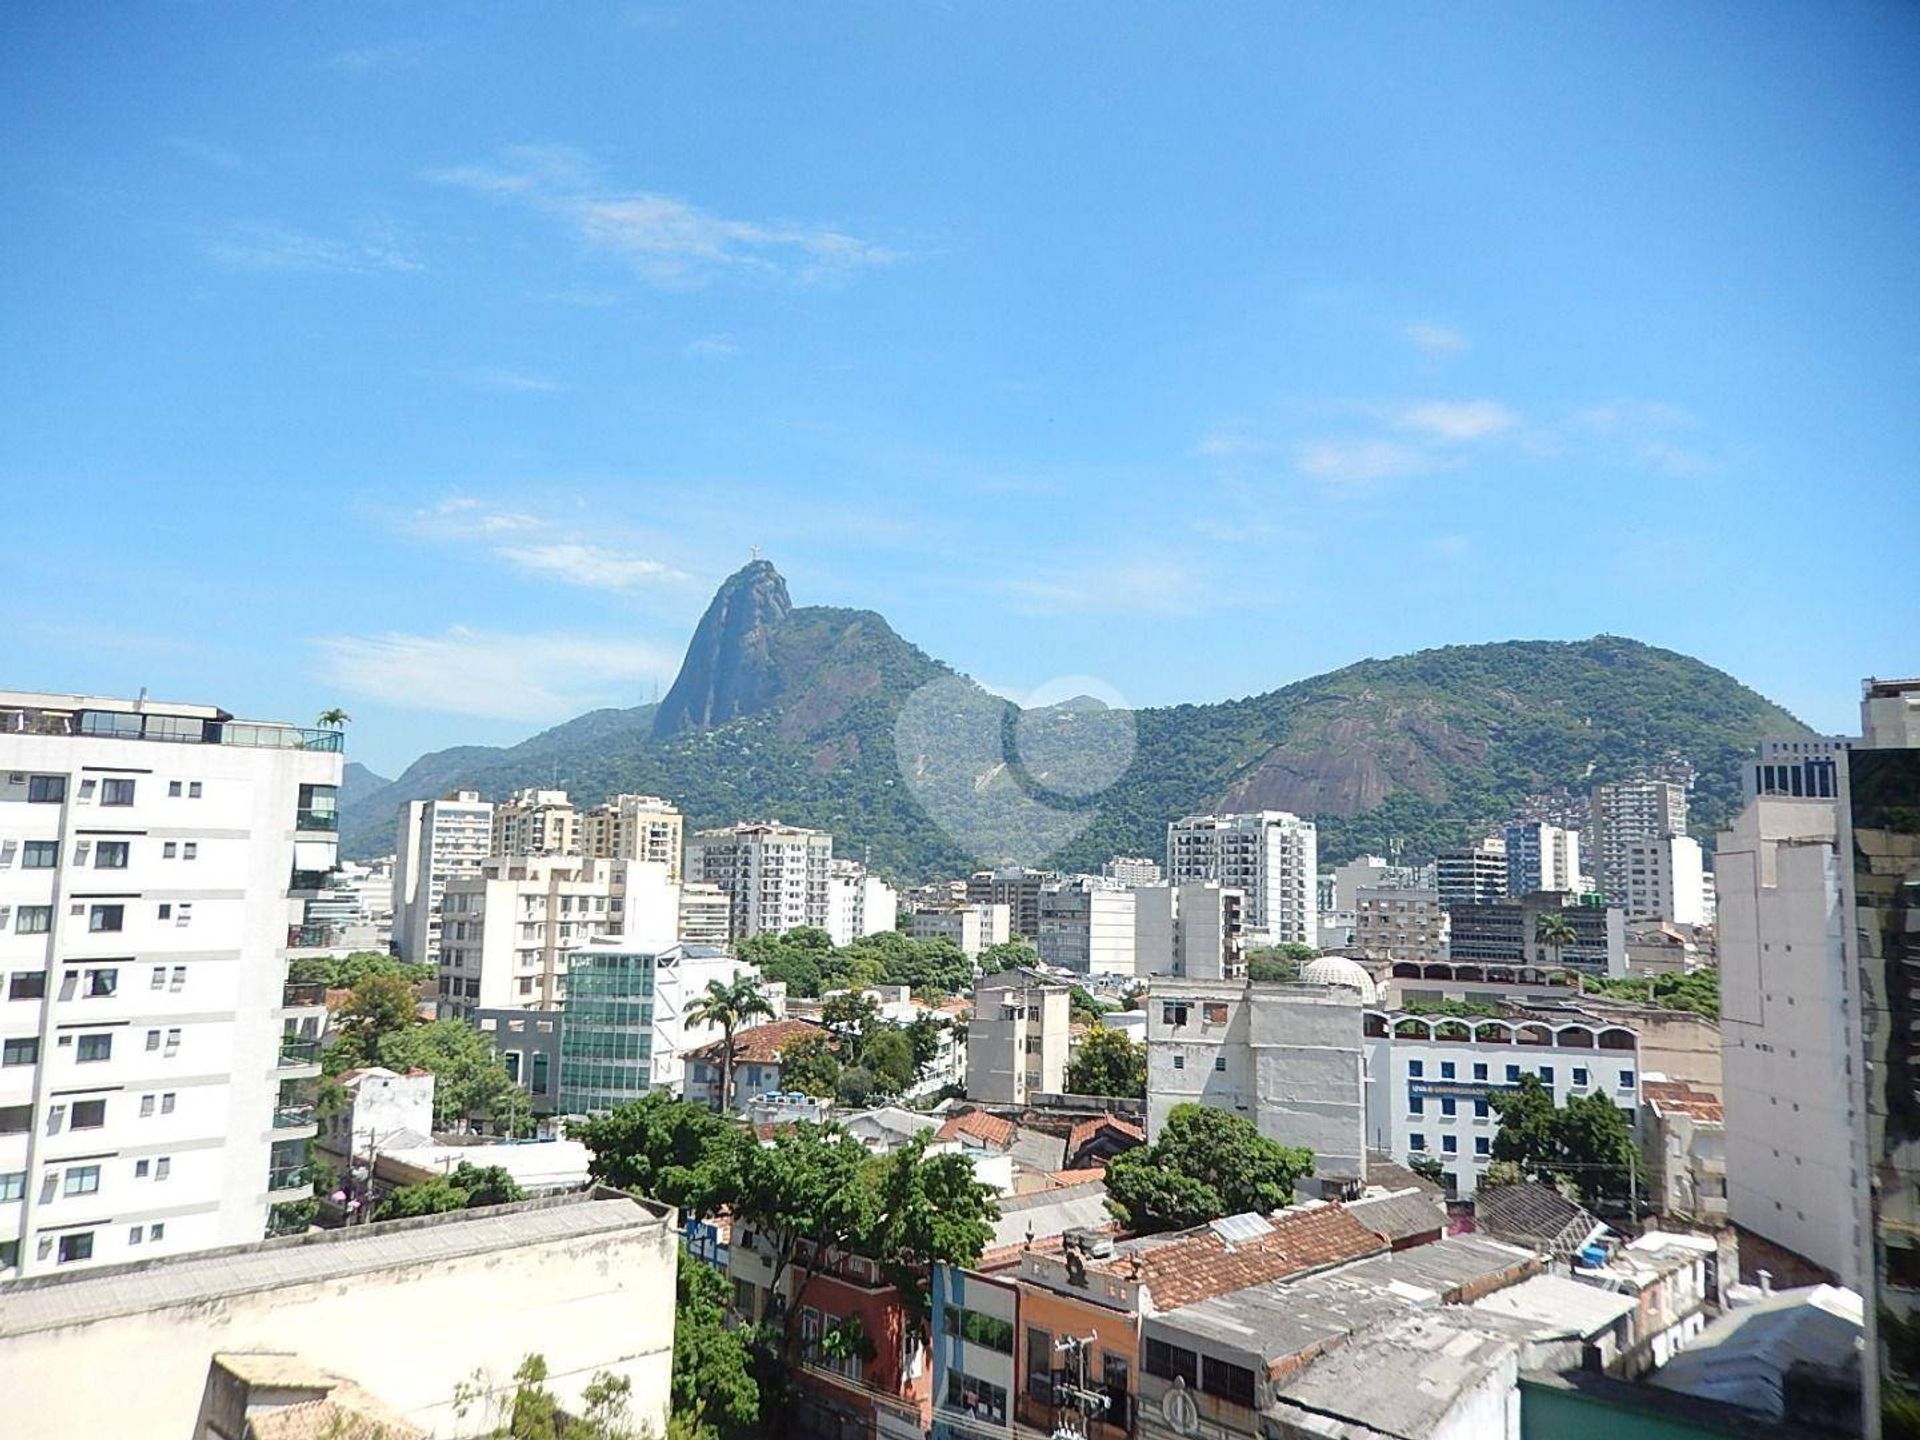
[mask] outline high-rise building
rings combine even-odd
[[[1504,840],[1499,837],[1487,837],[1471,845],[1440,851],[1436,861],[1438,895],[1443,905],[1490,903],[1506,898],[1509,892],[1509,866]]]
[[[490,855],[498,856],[565,856],[579,854],[579,814],[564,790],[519,789],[493,809]]]
[[[1004,904],[959,905],[916,910],[909,919],[909,934],[916,939],[944,938],[951,941],[970,958],[977,958],[984,949],[1006,943],[1011,934],[1008,910]]]
[[[974,872],[967,881],[965,899],[968,904],[1001,904],[1008,908],[1013,934],[1032,940],[1038,935],[1041,891],[1043,887],[1062,878],[1058,873],[1014,866]]]
[[[1166,876],[1172,884],[1211,880],[1244,893],[1246,937],[1249,944],[1316,943],[1318,938],[1317,831],[1312,823],[1284,811],[1263,811],[1254,813],[1188,816],[1169,824]]]
[[[1591,793],[1588,862],[1593,868],[1595,881],[1611,905],[1624,907],[1628,900],[1631,847],[1636,843],[1688,832],[1688,802],[1686,785],[1660,778],[1642,777],[1597,786]]]
[[[1129,886],[1157,885],[1162,880],[1162,871],[1159,862],[1147,857],[1115,856],[1103,863],[1102,876]]]
[[[1449,955],[1450,914],[1433,890],[1360,889],[1356,901],[1353,947],[1370,957],[1398,962],[1425,963],[1444,961]]]
[[[1625,912],[1630,920],[1652,919],[1680,925],[1700,926],[1708,923],[1702,852],[1699,843],[1683,833],[1633,842],[1629,847]]]
[[[830,884],[833,837],[825,832],[767,821],[699,831],[687,842],[685,869],[688,880],[719,886],[730,898],[730,934],[735,941],[761,934],[778,934],[801,926],[827,930],[830,920]]]
[[[596,858],[625,859],[666,864],[671,881],[682,879],[684,817],[672,803],[659,797],[635,794],[619,794],[580,815],[579,853]]]
[[[1580,863],[1580,839],[1578,831],[1540,822],[1510,824],[1502,830],[1507,862],[1507,895],[1515,896],[1544,891],[1572,892],[1579,889]]]
[[[843,946],[866,936],[895,930],[898,925],[899,896],[886,882],[870,874],[856,861],[835,858],[830,864],[828,879],[828,933],[836,946]]]
[[[336,797],[342,771],[341,733],[240,720],[213,706],[0,691],[0,1145],[0,1279],[252,1242],[266,1234],[273,1206],[310,1194],[308,1162],[324,997],[317,987],[287,984],[287,958],[301,943],[305,904],[336,864]]]
[[[1743,799],[1749,801],[1760,795],[1834,799],[1840,794],[1839,766],[1844,756],[1857,742],[1847,736],[1822,736],[1789,740],[1762,740],[1755,756],[1742,770]]]
[[[1209,880],[1177,885],[1166,884],[1134,887],[1135,913],[1136,973],[1142,976],[1167,976],[1211,981],[1236,980],[1244,975],[1243,919],[1244,899],[1240,892]]]
[[[678,938],[691,945],[724,946],[729,944],[732,903],[727,893],[716,885],[687,881],[679,884],[679,911]]]
[[[475,873],[491,851],[492,806],[475,791],[461,789],[438,799],[408,802],[401,814],[394,873],[394,944],[401,958],[436,966],[440,955],[441,903],[447,881],[455,875]]]
[[[1448,958],[1452,961],[1507,966],[1533,966],[1577,970],[1616,978],[1627,973],[1625,913],[1616,906],[1569,902],[1571,897],[1561,892],[1547,892],[1489,903],[1448,906]],[[1567,920],[1574,938],[1557,946],[1540,939],[1540,915],[1549,912]]]
[[[1046,885],[1041,891],[1035,947],[1042,961],[1050,965],[1088,975],[1133,975],[1135,971],[1135,893],[1117,882],[1090,876],[1078,876]]]

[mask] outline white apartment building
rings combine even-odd
[[[1582,1012],[1561,1008],[1522,1017],[1459,1019],[1370,1008],[1364,1016],[1367,1056],[1367,1145],[1404,1163],[1412,1156],[1431,1156],[1442,1164],[1450,1194],[1471,1197],[1488,1164],[1500,1121],[1492,1102],[1528,1074],[1536,1074],[1561,1106],[1575,1095],[1604,1094],[1628,1112],[1629,1126],[1637,1124],[1641,1081],[1639,1036],[1631,1029]]]
[[[1761,796],[1719,836],[1715,852],[1728,1211],[1733,1224],[1832,1271],[1843,1285],[1860,1288],[1866,1280],[1857,1215],[1867,1171],[1856,1133],[1865,1111],[1858,1065],[1853,1057],[1859,1017],[1841,946],[1844,919],[1836,805],[1825,799]]]
[[[1378,888],[1363,888],[1357,892],[1353,946],[1370,957],[1417,963],[1444,961],[1448,956],[1450,916],[1437,891]]]
[[[586,811],[579,818],[579,853],[590,857],[637,860],[667,864],[670,880],[677,882],[682,879],[684,819],[673,803],[656,796],[622,793]]]
[[[214,706],[0,691],[0,1160],[0,1279],[256,1241],[266,1233],[273,1205],[305,1196],[323,994],[285,981],[289,947],[299,942],[303,907],[335,864],[340,733],[237,720]]]
[[[1440,852],[1436,859],[1437,890],[1442,904],[1453,905],[1489,903],[1505,899],[1509,892],[1509,866],[1504,838],[1487,837],[1470,845]]]
[[[828,879],[828,933],[836,946],[843,946],[866,936],[896,930],[898,923],[899,899],[894,889],[853,860],[837,859],[830,863]]]
[[[1163,878],[1161,866],[1158,861],[1146,857],[1114,856],[1102,864],[1102,876],[1132,887],[1160,884]]]
[[[1363,889],[1437,890],[1437,871],[1433,864],[1418,866],[1397,864],[1375,855],[1363,855],[1321,874],[1320,909],[1351,913],[1355,910],[1358,892]]]
[[[1638,778],[1599,786],[1590,793],[1589,860],[1596,883],[1611,905],[1626,906],[1632,844],[1686,833],[1688,824],[1687,788],[1679,782],[1649,778]]]
[[[1541,822],[1529,822],[1504,826],[1503,837],[1507,860],[1507,896],[1514,897],[1545,891],[1574,892],[1580,888],[1580,832]]]
[[[461,790],[434,800],[408,802],[401,815],[395,858],[393,940],[400,957],[413,962],[437,965],[440,957],[441,904],[447,881],[455,875],[475,873],[491,852],[492,804],[481,799],[477,791]]]
[[[909,919],[909,933],[913,939],[947,938],[970,958],[977,959],[984,949],[1006,943],[1010,937],[1010,911],[1005,904],[982,903],[977,905],[960,905],[947,908],[916,910]]]
[[[1077,876],[1042,887],[1034,946],[1042,962],[1083,975],[1134,975],[1135,971],[1135,893],[1114,881],[1092,876]]]
[[[967,880],[964,899],[970,904],[1002,904],[1008,907],[1013,934],[1031,940],[1038,935],[1040,898],[1043,887],[1063,879],[1059,873],[1016,866],[974,872]]]
[[[446,885],[438,986],[443,1014],[469,1018],[476,1010],[553,1009],[563,996],[568,955],[591,942],[618,936],[637,947],[664,948],[674,942],[678,921],[678,896],[662,865],[567,856],[503,857],[487,858],[476,873],[454,876]]]
[[[574,855],[580,853],[578,813],[565,791],[529,788],[519,790],[493,808],[490,855],[497,856]]]
[[[1244,973],[1243,937],[1244,895],[1210,880],[1177,885],[1135,886],[1135,974],[1217,981],[1239,979]]]
[[[1030,970],[1013,970],[985,979],[976,990],[966,1043],[966,1098],[987,1105],[1025,1105],[1033,1094],[1063,1092],[1070,1037],[1070,990]]]
[[[777,934],[803,926],[827,930],[830,919],[830,884],[833,838],[829,833],[770,821],[740,823],[733,826],[696,832],[686,845],[685,872],[689,880],[717,886],[730,897],[730,937],[736,941],[761,934]]]
[[[1156,1141],[1175,1105],[1193,1103],[1229,1110],[1254,1123],[1263,1136],[1314,1150],[1317,1176],[1329,1185],[1362,1179],[1365,1166],[1365,1096],[1359,992],[1328,986],[1155,979],[1148,1001],[1148,1139]]]
[[[718,886],[695,882],[681,882],[678,886],[678,938],[690,944],[721,947],[729,944],[732,906],[730,897]]]
[[[1312,823],[1286,812],[1264,811],[1242,814],[1188,816],[1169,824],[1166,876],[1171,883],[1211,880],[1241,891],[1245,898],[1244,920],[1248,944],[1318,943],[1318,870],[1317,833]]]
[[[1688,835],[1678,834],[1633,842],[1628,848],[1627,895],[1624,909],[1629,919],[1655,919],[1679,925],[1700,926],[1708,923],[1702,851],[1699,843]]]

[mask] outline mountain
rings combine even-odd
[[[342,779],[338,794],[338,804],[350,808],[359,805],[368,797],[393,783],[388,778],[380,776],[359,762],[349,761],[344,765]]]
[[[1788,712],[1698,659],[1604,634],[1576,642],[1519,641],[1451,647],[1359,663],[1245,699],[1135,711],[1137,745],[1120,778],[1092,801],[1095,817],[1054,859],[1067,867],[1092,867],[1114,853],[1160,855],[1168,819],[1214,806],[1287,809],[1316,818],[1326,861],[1398,843],[1410,858],[1465,839],[1521,810],[1565,809],[1594,784],[1651,765],[1693,769],[1695,831],[1708,835],[1737,809],[1739,765],[1759,738],[1810,733]],[[524,784],[566,788],[583,804],[626,789],[672,797],[697,827],[769,815],[834,831],[840,849],[901,880],[962,873],[980,863],[925,814],[895,762],[895,728],[911,695],[939,695],[960,741],[967,742],[966,718],[1013,725],[1044,752],[1048,736],[1085,736],[1100,716],[1082,701],[1022,715],[910,644],[873,611],[793,606],[777,569],[758,559],[724,582],[697,628],[679,677],[659,706],[594,711],[509,748],[461,747],[424,756],[389,784],[343,795],[343,850],[354,857],[390,851],[398,806],[460,786],[498,797]],[[1000,795],[1008,816],[1023,813],[998,744],[958,788]],[[1044,765],[1021,753],[1030,788],[1082,793]]]

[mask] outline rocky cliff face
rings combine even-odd
[[[782,687],[771,653],[775,634],[793,611],[785,580],[769,561],[754,560],[723,582],[696,629],[678,677],[654,717],[654,735],[661,740],[689,730],[707,729],[767,710],[777,698]]]

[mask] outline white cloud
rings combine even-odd
[[[337,239],[278,225],[245,225],[209,240],[206,251],[214,261],[232,268],[261,272],[299,272],[365,274],[385,272],[416,272],[424,268],[400,246],[387,238]]]
[[[1417,447],[1385,439],[1355,438],[1351,439],[1326,439],[1304,443],[1295,450],[1294,466],[1301,474],[1340,485],[1355,485],[1383,479],[1403,477],[1426,473],[1438,467],[1436,457]]]
[[[1505,405],[1489,400],[1427,401],[1402,407],[1395,416],[1395,422],[1403,428],[1419,432],[1441,441],[1458,443],[1483,439],[1511,429],[1519,423],[1519,416]]]
[[[414,512],[407,527],[424,538],[451,539],[491,536],[543,529],[548,522],[534,514],[496,507],[476,497],[457,495],[442,501],[436,506]]]
[[[696,338],[687,345],[686,351],[689,356],[705,358],[724,358],[736,355],[740,352],[740,348],[730,335],[721,334]]]
[[[602,705],[638,703],[637,684],[672,675],[679,656],[663,646],[564,633],[506,634],[455,627],[439,635],[388,634],[320,637],[321,677],[327,685],[397,707],[533,722],[562,719]]]
[[[472,383],[486,389],[511,393],[558,393],[568,388],[564,383],[543,375],[506,369],[485,368],[471,372]]]
[[[566,145],[509,146],[494,163],[444,167],[427,173],[433,181],[524,204],[562,220],[584,244],[621,256],[650,282],[667,287],[693,286],[727,270],[775,273],[806,281],[830,278],[898,259],[896,252],[829,226],[783,220],[748,220],[722,216],[679,197],[605,185],[587,154]]]
[[[1405,339],[1417,348],[1427,353],[1437,355],[1452,355],[1461,353],[1469,348],[1469,341],[1463,333],[1450,327],[1428,323],[1415,323],[1407,326],[1402,332]]]
[[[1204,580],[1188,566],[1174,560],[1145,560],[1127,563],[1046,568],[1004,582],[1002,588],[1019,611],[1036,614],[1105,613],[1164,615],[1189,615],[1200,610]]]
[[[494,553],[530,574],[586,588],[623,590],[645,582],[685,580],[686,575],[658,561],[624,554],[599,546],[567,541],[535,545],[503,546]]]
[[[1262,452],[1268,447],[1240,429],[1217,429],[1203,436],[1196,446],[1196,453],[1207,458],[1226,458]]]

